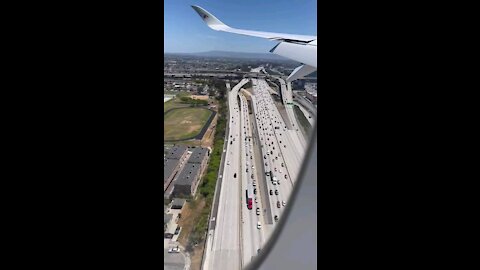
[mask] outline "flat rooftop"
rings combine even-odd
[[[164,159],[164,182],[170,177],[174,170],[177,166],[180,161],[181,160],[175,159]]]
[[[187,146],[179,145],[171,148],[165,156],[165,158],[170,159],[180,159],[187,149],[188,148]]]
[[[190,157],[188,161],[188,163],[195,163],[199,164],[202,162],[206,155],[208,150],[207,148],[197,147],[195,148],[194,148]]]
[[[191,185],[196,178],[200,168],[200,164],[192,163],[187,163],[184,167],[177,179],[175,183],[175,185]]]

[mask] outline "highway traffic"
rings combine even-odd
[[[275,226],[282,216],[289,199],[294,184],[298,176],[305,151],[305,140],[301,132],[297,131],[295,115],[287,110],[288,120],[291,124],[286,124],[277,107],[283,105],[276,104],[270,93],[271,89],[264,79],[251,79],[252,85],[251,92],[241,88],[248,80],[244,79],[232,89],[228,94],[229,116],[228,114],[229,127],[224,170],[221,175],[222,179],[218,209],[215,228],[209,231],[205,253],[204,269],[241,269],[253,260],[259,253],[271,234]],[[285,108],[292,99],[283,93]],[[282,93],[287,91],[286,82],[282,82]]]

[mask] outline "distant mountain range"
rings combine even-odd
[[[165,53],[165,54],[188,55],[192,56],[211,57],[229,58],[244,59],[254,59],[275,60],[284,60],[288,61],[289,60],[285,58],[271,53],[252,53],[240,52],[218,51],[207,51],[209,52],[189,53]]]

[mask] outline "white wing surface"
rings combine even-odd
[[[299,62],[303,64],[302,72],[298,73],[305,73],[305,71],[311,71],[310,73],[315,71],[317,67],[317,37],[315,36],[299,35],[269,32],[264,32],[240,29],[233,28],[227,25],[222,22],[212,14],[200,7],[196,6],[191,6],[200,16],[207,26],[214,30],[228,32],[238,34],[258,37],[281,42],[270,50],[270,52]],[[289,77],[289,81],[291,80],[300,78],[309,74],[301,74],[304,76],[299,76],[292,73]]]

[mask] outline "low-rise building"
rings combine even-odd
[[[190,147],[179,145],[170,148],[165,146],[164,159],[164,198],[167,199],[183,195],[187,196],[195,194],[199,182],[208,162],[208,157],[211,151],[209,148],[197,147]]]
[[[181,146],[175,146],[169,150],[165,155],[164,162],[164,194],[171,184],[173,180],[178,174],[180,168],[182,167],[186,160],[187,152],[188,147],[179,145]]]
[[[191,195],[195,194],[198,184],[201,173],[200,164],[191,163],[187,163],[180,174],[176,180],[174,184],[175,185],[174,190],[174,196],[187,195]]]
[[[172,202],[171,209],[182,209],[184,205],[186,202],[186,200],[184,199],[175,198]]]
[[[169,149],[169,150],[165,157],[168,159],[180,159],[186,155],[186,152],[188,148],[189,147],[181,145],[177,145]]]

